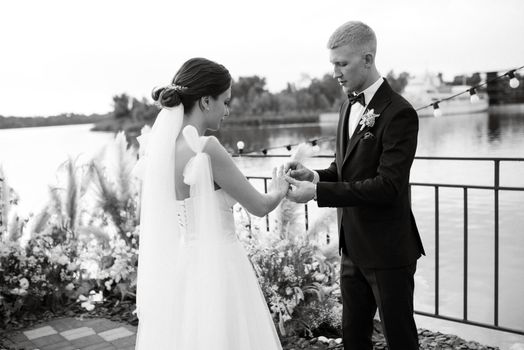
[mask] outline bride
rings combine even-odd
[[[274,169],[270,190],[266,194],[258,192],[240,171],[228,153],[215,137],[200,136],[207,130],[218,130],[223,119],[229,115],[232,80],[227,68],[204,58],[193,58],[183,64],[170,85],[153,91],[153,97],[162,107],[145,143],[143,135],[140,144],[146,151],[140,161],[142,184],[140,238],[137,292],[137,306],[139,321],[136,349],[145,350],[241,350],[273,350],[281,347],[273,322],[251,264],[235,234],[232,206],[237,202],[255,216],[263,216],[273,210],[285,196],[289,186],[284,177],[283,168]]]

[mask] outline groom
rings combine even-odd
[[[296,162],[287,163],[287,168],[291,169],[287,178],[292,186],[287,198],[300,203],[315,199],[320,207],[337,207],[339,235],[339,248],[342,256],[340,281],[343,305],[343,335],[344,349],[372,350],[373,319],[378,307],[382,328],[390,350],[414,350],[419,348],[417,331],[413,315],[414,276],[417,260],[424,251],[410,205],[408,184],[410,171],[417,145],[418,122],[417,113],[409,103],[391,89],[387,81],[380,76],[375,66],[376,48],[376,38],[373,30],[365,24],[357,21],[343,24],[331,35],[328,44],[335,77],[348,95],[340,110],[336,142],[336,157],[328,169],[313,171]]]

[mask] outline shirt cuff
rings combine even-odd
[[[314,177],[312,181],[313,184],[317,184],[320,180],[318,172],[317,172],[313,170],[312,170]]]

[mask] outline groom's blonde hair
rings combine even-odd
[[[349,21],[337,28],[330,37],[327,45],[328,49],[333,49],[350,44],[359,47],[364,51],[376,54],[377,42],[376,36],[373,30],[369,26],[362,22],[358,21]]]

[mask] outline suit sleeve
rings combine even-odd
[[[413,108],[405,108],[394,115],[385,129],[382,138],[382,153],[380,157],[376,176],[358,181],[338,182],[318,182],[317,187],[317,199],[319,207],[343,207],[376,204],[387,204],[397,199],[408,185],[410,168],[416,152],[418,125],[418,116]]]
[[[322,182],[336,182],[338,179],[338,175],[337,166],[335,161],[333,161],[327,169],[319,170],[315,170],[319,175],[319,181]]]

